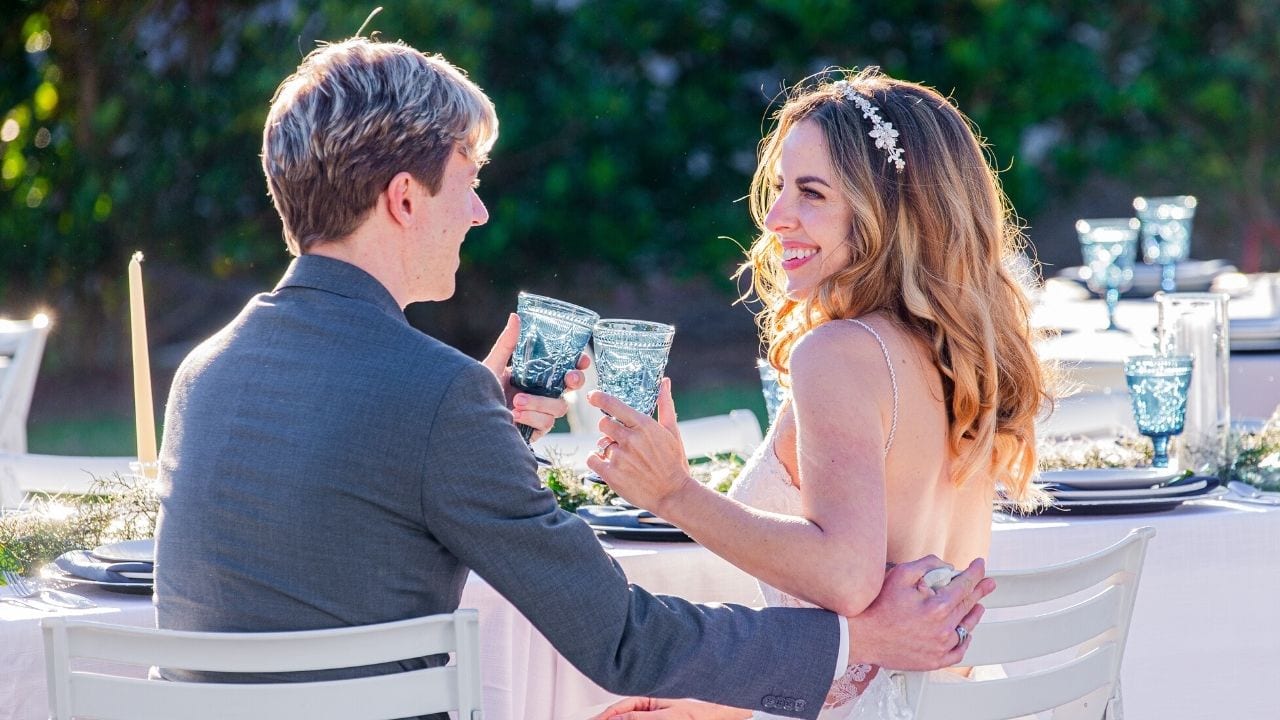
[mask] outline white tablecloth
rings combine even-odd
[[[1149,524],[1159,531],[1149,550],[1123,668],[1124,707],[1130,720],[1277,718],[1271,685],[1280,671],[1280,625],[1275,598],[1280,597],[1280,508],[1209,501],[1165,513],[1098,517],[1047,517],[995,523],[990,566],[995,570],[1035,567],[1090,553],[1118,540],[1131,528]],[[472,576],[464,591],[462,606],[480,609],[485,713],[492,720],[554,720],[580,718],[612,697],[574,670],[519,613],[480,578]],[[644,543],[605,541],[632,580],[653,591],[677,593],[698,601],[728,600],[760,604],[754,580],[693,543]],[[0,720],[41,720],[46,714],[39,618],[48,614],[0,604]],[[89,591],[104,607],[82,613],[110,623],[151,625],[154,616],[147,598]]]

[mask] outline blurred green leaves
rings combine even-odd
[[[874,65],[949,93],[987,136],[1014,204],[1025,218],[1099,173],[1158,192],[1199,194],[1217,254],[1230,253],[1245,227],[1276,220],[1280,100],[1280,13],[1275,2],[1185,0],[1153,4],[1140,0],[904,0],[851,3],[826,0],[534,0],[499,4],[481,0],[390,1],[366,30],[448,56],[490,93],[499,109],[503,131],[480,190],[493,215],[488,227],[472,233],[464,249],[464,271],[485,274],[501,287],[587,263],[619,272],[725,275],[753,234],[742,202],[770,105],[782,88],[826,67]],[[134,248],[217,278],[248,274],[272,277],[287,261],[258,163],[261,127],[273,90],[317,40],[340,39],[358,29],[372,7],[331,0],[159,0],[111,3],[92,0],[6,0],[0,52],[0,301],[50,295],[91,302],[120,272]]]

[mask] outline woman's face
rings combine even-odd
[[[765,219],[766,228],[777,235],[784,270],[786,274],[786,295],[793,300],[804,300],[821,281],[848,264],[851,255],[847,240],[852,229],[853,209],[843,194],[838,191],[839,181],[830,160],[825,137],[817,123],[806,120],[795,125],[783,140],[776,178],[778,194]]]

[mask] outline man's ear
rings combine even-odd
[[[407,225],[412,221],[414,212],[421,210],[415,204],[417,200],[413,192],[416,182],[411,174],[407,172],[399,172],[389,182],[385,191],[388,212],[393,222],[402,225]]]

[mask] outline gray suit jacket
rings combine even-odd
[[[599,684],[615,693],[689,697],[801,717],[815,717],[832,680],[839,635],[835,615],[823,611],[698,605],[631,586],[582,520],[561,510],[536,477],[534,462],[513,425],[497,381],[480,363],[411,327],[387,290],[361,269],[332,259],[305,255],[293,263],[274,292],[255,296],[234,321],[191,353],[176,375],[168,401],[161,458],[162,508],[157,537],[156,602],[159,627],[203,631],[283,631],[378,623],[456,610],[469,568],[479,573],[526,616],[570,662]],[[258,680],[167,670],[172,679]],[[438,656],[399,667],[440,664]]]

